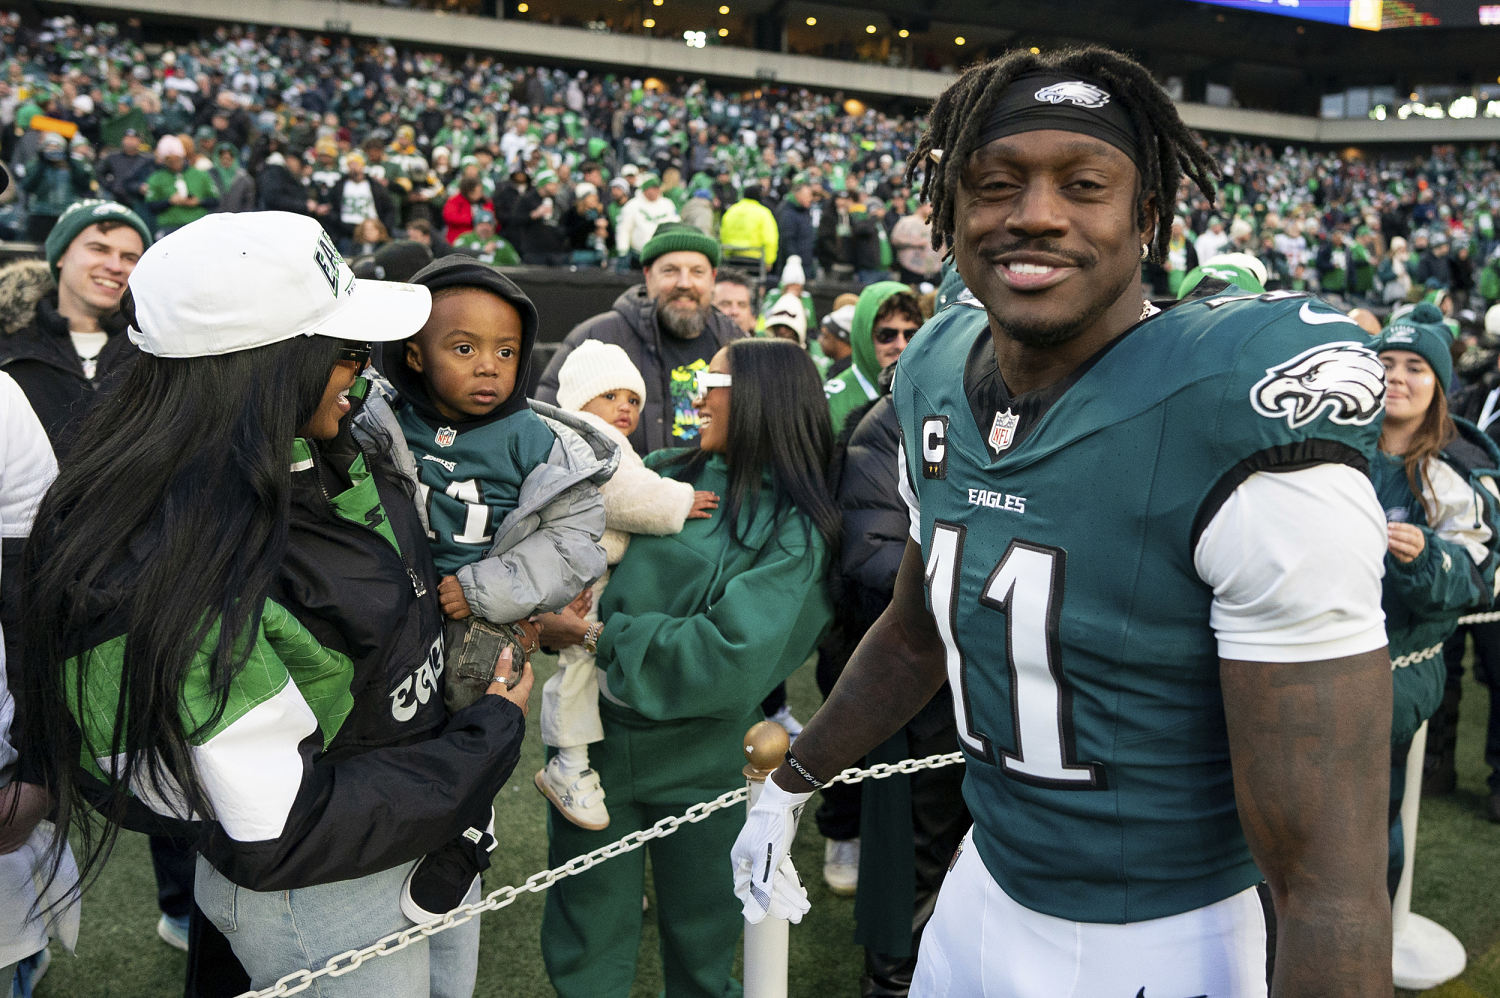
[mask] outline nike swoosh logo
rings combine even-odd
[[[1344,315],[1314,312],[1308,303],[1303,303],[1299,310],[1299,317],[1304,323],[1316,325],[1338,323],[1348,323],[1358,325],[1354,320]]]

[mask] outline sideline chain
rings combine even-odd
[[[749,788],[741,787],[723,794],[713,800],[692,805],[682,815],[665,817],[647,828],[630,833],[620,839],[573,858],[558,867],[537,872],[518,885],[500,887],[474,903],[462,905],[439,918],[389,934],[361,950],[349,950],[332,957],[318,970],[304,969],[287,974],[270,987],[241,994],[236,998],[279,998],[304,991],[319,977],[345,975],[370,960],[403,950],[414,943],[467,922],[480,913],[502,909],[526,894],[544,892],[558,881],[577,874],[618,855],[636,850],[650,841],[674,834],[681,826],[702,821],[715,812],[745,801]],[[964,762],[961,751],[890,763],[878,763],[866,768],[850,767],[827,782],[851,784],[868,779],[880,779]]]
[[[1424,649],[1404,655],[1392,660],[1391,665],[1393,670],[1410,666],[1429,660],[1442,652],[1444,646],[1440,643]],[[1460,626],[1495,622],[1500,620],[1500,612],[1490,611],[1461,617],[1457,622]]]

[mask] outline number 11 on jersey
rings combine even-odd
[[[1005,617],[1005,656],[1009,668],[1015,752],[1000,750],[998,763],[1008,775],[1032,784],[1066,789],[1103,789],[1106,785],[1102,765],[1076,762],[1070,690],[1065,681],[1059,654],[1058,625],[1064,588],[1066,555],[1062,549],[1013,540],[987,580],[977,602]],[[934,527],[925,573],[932,611],[944,645],[960,740],[969,753],[994,764],[997,760],[990,738],[975,727],[965,658],[954,632],[966,527],[939,522]]]

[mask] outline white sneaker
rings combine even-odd
[[[827,840],[825,846],[825,857],[823,871],[824,880],[834,894],[842,896],[852,896],[856,893],[858,884],[860,849],[860,840],[855,838],[848,840]]]
[[[803,725],[792,715],[788,706],[784,705],[776,712],[766,719],[777,723],[784,729],[791,740],[795,740],[803,729]]]
[[[561,756],[554,756],[535,776],[535,785],[569,821],[587,830],[598,831],[607,828],[610,819],[603,802],[605,795],[597,774],[591,768],[573,769],[564,766]]]
[[[172,917],[164,913],[160,917],[157,924],[157,935],[171,947],[186,952],[189,947],[189,916]]]

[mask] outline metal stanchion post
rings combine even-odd
[[[1411,912],[1410,905],[1416,843],[1416,836],[1427,728],[1425,721],[1413,738],[1407,761],[1405,791],[1400,815],[1404,842],[1404,865],[1393,906],[1393,976],[1396,987],[1418,990],[1433,988],[1460,975],[1466,966],[1466,954],[1462,945],[1450,931],[1428,918]]]
[[[789,923],[784,919],[767,917],[758,924],[746,924],[744,943],[744,998],[786,998],[788,991]],[[744,745],[748,761],[743,769],[748,788],[747,808],[754,805],[766,780],[780,763],[790,744],[787,732],[778,724],[770,720],[754,724],[746,733]]]

